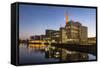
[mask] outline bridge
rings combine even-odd
[[[67,50],[80,52],[92,54],[96,56],[97,54],[97,47],[94,43],[94,45],[85,45],[73,44],[62,44],[52,43],[51,46],[55,46],[55,47],[67,49]]]

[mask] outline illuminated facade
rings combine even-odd
[[[60,27],[60,29],[58,30],[46,30],[46,37],[50,38],[51,41],[54,41],[58,43],[64,43],[77,44],[84,44],[88,43],[88,36],[87,35],[88,31],[86,26],[84,26],[79,22],[69,21],[69,17],[70,16],[66,15],[66,23],[65,27]]]
[[[88,44],[96,44],[96,37],[89,37],[88,40]]]
[[[45,33],[47,38],[51,41],[54,42],[59,43],[60,38],[59,40],[60,33],[59,30],[53,30],[47,29]]]
[[[83,26],[82,25],[81,23],[72,21],[68,21],[70,22],[67,22],[65,28],[66,28],[67,40],[69,43],[86,43],[87,41],[87,27]]]
[[[67,36],[65,27],[60,27],[60,34],[59,38],[60,36],[59,40],[60,38],[60,43],[67,43]]]
[[[82,44],[87,43],[88,38],[87,35],[87,27],[86,26],[82,26],[82,24],[78,22],[70,21],[68,21],[65,26],[66,27],[60,27],[60,29],[58,30],[46,30],[46,37],[50,38],[51,41],[59,43],[64,43],[77,44]]]

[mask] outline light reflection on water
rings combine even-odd
[[[42,63],[55,62],[68,61],[72,61],[85,60],[89,60],[96,59],[96,57],[90,54],[76,52],[74,51],[70,51],[63,49],[53,47],[55,48],[52,47],[52,49],[49,49],[47,52],[46,50],[46,46],[48,45],[40,44],[29,44],[29,46],[28,46],[25,44],[20,44],[19,49],[19,62],[20,64],[31,63]]]
[[[21,64],[28,63],[36,63],[49,62],[58,62],[59,60],[52,58],[46,59],[45,57],[45,53],[39,49],[41,48],[37,46],[39,45],[34,45],[36,46],[32,45],[34,46],[30,45],[28,48],[27,45],[20,45],[19,52],[19,63],[23,63]]]

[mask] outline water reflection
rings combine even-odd
[[[51,58],[60,59],[58,60],[62,62],[63,61],[70,61],[68,62],[75,61],[84,60],[88,60],[89,56],[88,58],[88,54],[84,53],[77,52],[73,51],[69,51],[66,49],[59,48],[55,47],[51,47],[48,51],[45,52],[46,58]]]
[[[20,64],[31,63],[41,63],[56,62],[65,62],[63,61],[67,62],[76,61],[84,60],[88,60],[95,59],[95,56],[91,56],[91,53],[90,55],[86,53],[77,52],[73,51],[68,51],[70,50],[55,47],[50,45],[42,44],[28,44],[30,45],[24,44],[20,44],[19,47],[19,62]]]

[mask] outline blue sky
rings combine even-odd
[[[95,37],[96,33],[96,10],[92,8],[93,9],[89,8],[84,8],[68,7],[58,7],[54,6],[56,7],[48,6],[44,6],[28,5],[19,5],[19,34],[20,38],[25,39],[30,37],[28,36],[34,35],[38,35],[45,34],[45,30],[48,29],[60,30],[59,29],[60,26],[65,26],[65,16],[66,12],[68,12],[69,18],[69,20],[78,21],[81,23],[82,23],[83,26],[87,26],[88,28],[88,37]]]

